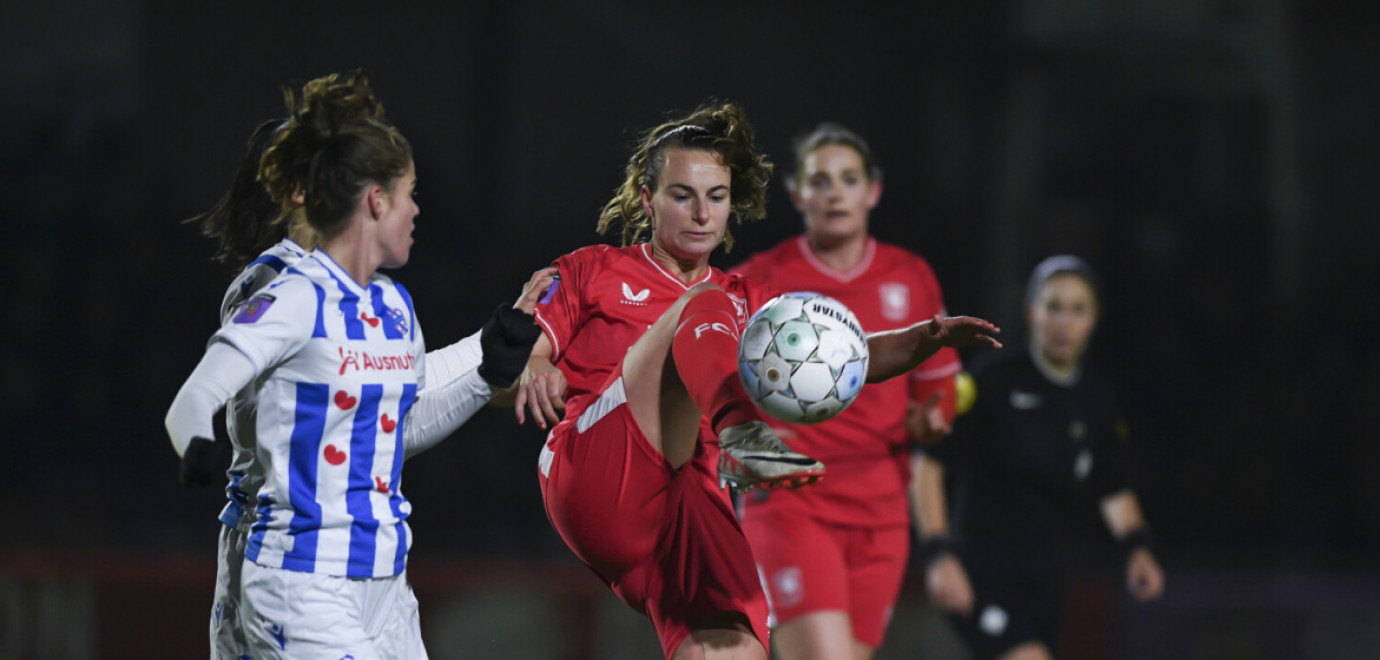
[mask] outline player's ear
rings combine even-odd
[[[869,211],[875,208],[879,202],[882,192],[882,185],[880,181],[873,180],[869,184],[866,203]]]
[[[378,184],[370,184],[366,190],[365,198],[368,209],[372,218],[377,219],[382,216],[386,205],[386,197],[383,193],[383,189]]]
[[[790,199],[793,206],[798,212],[803,213],[805,211],[803,202],[798,187],[794,185],[789,185],[788,190]]]
[[[644,213],[648,218],[654,220],[654,214],[651,202],[653,193],[649,187],[645,185],[643,185],[640,190],[640,198]]]

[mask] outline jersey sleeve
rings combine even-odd
[[[954,377],[963,367],[956,349],[944,347],[912,371],[909,377],[912,400],[919,402],[927,400],[937,392],[943,392],[940,404],[948,421],[953,422],[955,396]],[[937,315],[946,316],[947,312],[939,282],[928,262],[918,257],[913,257],[913,267],[921,292],[917,314],[923,319],[930,319]]]
[[[252,264],[239,274],[226,290],[220,310],[220,317],[222,325],[229,324],[240,306],[244,303],[255,293],[262,289],[278,276],[279,272],[266,264],[257,262]]]
[[[584,323],[585,308],[581,299],[581,293],[586,283],[591,279],[594,268],[591,250],[586,249],[560,257],[554,263],[558,270],[557,275],[538,301],[535,311],[535,316],[551,344],[553,349],[551,360],[556,363]]]
[[[955,421],[956,413],[956,403],[957,393],[954,374],[935,378],[924,378],[912,377],[910,384],[910,399],[918,404],[922,404],[930,400],[937,393],[940,397],[937,404],[945,420],[951,424]]]
[[[322,317],[325,290],[305,277],[289,273],[280,278],[242,304],[221,329],[213,336],[212,341],[222,341],[236,348],[253,362],[256,376],[300,350],[315,333],[324,336]]]
[[[977,394],[972,408],[964,415],[953,421],[953,433],[917,450],[943,464],[948,465],[962,462],[967,452],[974,451],[986,431],[992,408],[991,399],[993,386],[988,379],[977,373],[975,377],[975,389]],[[953,378],[947,379],[952,384]]]

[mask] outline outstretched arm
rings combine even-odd
[[[518,300],[511,307],[499,306],[480,332],[447,348],[427,354],[428,361],[435,356],[447,359],[447,376],[432,385],[431,379],[410,411],[404,434],[405,455],[409,458],[435,445],[455,431],[487,403],[510,406],[514,387],[504,388],[514,382],[527,361],[534,343],[540,335],[540,328],[533,322],[532,313],[539,295],[551,282],[555,268],[545,268],[534,273],[525,286]]]
[[[869,360],[867,383],[880,382],[910,371],[943,347],[948,346],[956,348],[975,345],[999,348],[1003,345],[993,337],[1001,330],[989,321],[969,316],[947,317],[937,317],[902,329],[875,333],[868,336]]]

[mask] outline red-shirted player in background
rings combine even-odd
[[[944,347],[904,378],[871,385],[838,418],[812,426],[771,422],[780,437],[829,466],[829,476],[816,487],[793,492],[753,492],[742,500],[742,524],[762,575],[772,609],[776,651],[783,660],[818,658],[867,660],[881,643],[904,576],[910,545],[907,493],[910,449],[907,415],[923,443],[948,433],[953,418],[954,376],[961,368],[956,350]],[[867,143],[851,129],[826,122],[795,141],[795,170],[785,179],[793,203],[804,216],[805,232],[753,257],[730,271],[767,286],[815,291],[838,299],[850,308],[868,332],[904,327],[945,313],[940,287],[927,261],[901,248],[879,242],[869,234],[869,216],[882,193],[881,172]]]
[[[540,481],[549,518],[569,547],[629,605],[652,619],[667,658],[767,658],[767,605],[748,546],[720,480],[742,487],[798,486],[819,478],[824,466],[785,447],[770,431],[738,381],[736,357],[740,333],[750,313],[768,300],[775,292],[708,266],[710,253],[731,240],[726,230],[730,216],[762,217],[771,166],[755,148],[751,128],[738,105],[710,105],[648,131],[628,163],[626,179],[599,219],[601,233],[621,224],[622,248],[596,244],[557,259],[560,278],[537,306],[543,330],[515,400],[520,423],[529,412],[541,426],[556,422],[540,455]],[[1000,345],[990,336],[998,330],[986,320],[946,317],[869,338],[871,381],[905,373],[945,345]]]

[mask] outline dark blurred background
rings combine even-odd
[[[530,273],[560,254],[594,241],[597,211],[614,190],[636,132],[712,97],[745,104],[766,150],[786,169],[790,138],[824,119],[845,123],[869,139],[885,170],[885,195],[873,218],[874,234],[926,256],[944,285],[949,309],[1002,322],[1010,349],[1021,350],[1019,291],[1029,267],[1052,252],[1078,252],[1101,271],[1106,308],[1092,357],[1115,376],[1134,431],[1139,495],[1160,538],[1169,582],[1165,600],[1145,607],[1128,604],[1110,551],[1092,555],[1071,605],[1068,657],[1361,658],[1380,648],[1380,441],[1369,420],[1380,398],[1375,195],[1380,147],[1380,5],[1370,0],[1008,0],[989,2],[532,2],[453,3],[0,1],[0,81],[11,100],[0,109],[0,175],[7,287],[19,322],[4,324],[3,436],[12,456],[0,485],[0,658],[159,657],[196,657],[204,649],[221,493],[181,491],[162,416],[217,325],[216,308],[233,271],[210,260],[214,246],[181,220],[209,208],[225,189],[255,124],[284,113],[279,88],[329,72],[367,66],[389,115],[415,146],[421,210],[411,264],[393,274],[411,289],[433,348],[476,330],[494,304],[514,297]],[[534,470],[541,432],[514,426],[510,410],[489,410],[408,467],[407,492],[415,504],[413,573],[432,657],[644,657],[657,651],[648,627],[574,562],[543,516]],[[914,571],[881,657],[961,657],[925,599]],[[714,263],[724,267],[801,230],[800,220],[776,181],[767,220],[738,230],[739,247]]]

